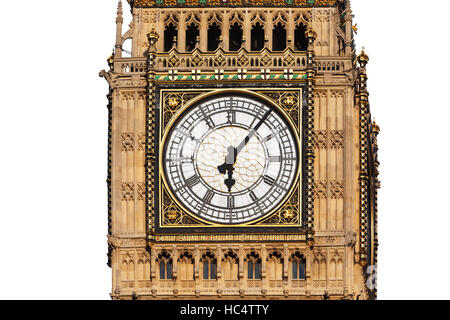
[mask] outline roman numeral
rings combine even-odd
[[[179,162],[184,163],[193,163],[194,159],[192,155],[191,157],[184,157],[171,159],[167,159],[167,161],[174,163],[174,162],[181,163]]]
[[[215,127],[215,125],[211,117],[207,115],[207,114],[203,108],[200,108],[200,110],[204,118],[204,120],[210,129]]]
[[[265,183],[271,186],[273,186],[275,183],[276,182],[275,179],[269,176],[265,175],[263,179]]]
[[[235,201],[234,196],[228,196],[227,206],[230,210],[231,209],[235,208]]]
[[[207,116],[209,117],[205,117],[204,119],[210,129],[211,129],[215,127],[215,125],[211,117]]]
[[[193,176],[186,180],[186,183],[189,188],[191,188],[198,184],[200,182],[200,178],[196,175]]]
[[[230,110],[231,111],[227,111],[227,115],[228,123],[233,124],[231,123],[236,123],[236,111]]]
[[[269,158],[269,162],[281,162],[282,159],[281,156],[270,156]]]
[[[258,202],[258,199],[254,192],[252,190],[249,195],[252,201],[256,202],[257,200]]]
[[[206,203],[211,204],[211,202],[215,194],[213,191],[210,190],[209,189],[203,198],[203,201]]]

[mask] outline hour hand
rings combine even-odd
[[[229,192],[231,192],[232,187],[234,186],[236,182],[233,178],[234,165],[236,161],[237,151],[233,146],[229,146],[231,147],[228,147],[228,153],[225,159],[225,163],[217,167],[220,174],[228,174],[227,178],[224,182],[227,187]]]
[[[219,166],[218,165],[218,170],[220,174],[226,174],[227,172],[227,166],[226,161],[225,163]]]

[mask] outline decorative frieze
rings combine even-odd
[[[265,7],[269,6],[276,7],[323,7],[336,5],[336,0],[135,0],[131,2],[134,8],[157,7],[222,7],[226,6],[237,7],[243,6],[250,7],[258,7],[262,6]]]

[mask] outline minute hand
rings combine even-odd
[[[257,131],[269,116],[271,114],[272,110],[270,110],[266,112],[266,113],[263,117],[258,123],[250,132],[238,146],[236,149],[236,155],[239,154],[249,141],[256,133]]]

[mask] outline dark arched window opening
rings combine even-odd
[[[164,51],[167,52],[172,48],[174,41],[176,41],[177,33],[176,27],[171,23],[166,27],[166,28],[164,31]]]
[[[253,27],[251,31],[251,51],[259,51],[263,49],[264,45],[264,31],[263,26],[258,23],[256,23]]]
[[[286,46],[286,30],[284,26],[280,23],[279,23],[274,27],[273,32],[273,51],[281,51],[285,50]]]
[[[306,278],[306,261],[302,254],[298,252],[297,252],[291,256],[292,268],[292,279],[295,280],[305,280]]]
[[[299,264],[299,279],[302,280],[306,279],[306,263],[304,259],[302,259]]]
[[[260,259],[255,262],[255,279],[261,279],[262,275],[262,268],[261,261]]]
[[[172,279],[173,271],[172,259],[168,260],[161,260],[159,264],[160,270],[160,279],[163,280],[167,279],[168,280]]]
[[[231,51],[238,51],[242,46],[243,31],[241,26],[237,23],[236,23],[230,28],[229,33],[229,40],[230,38],[229,49]]]
[[[261,259],[257,259],[253,260],[253,259],[248,261],[248,279],[253,280],[253,279],[258,280],[260,280],[262,275],[261,270]]]
[[[208,278],[209,280],[209,263],[208,261],[204,261],[203,266],[203,279],[207,280]]]
[[[166,268],[165,263],[166,262],[162,261],[160,263],[160,279],[165,279],[166,275],[165,270],[166,272]]]
[[[307,28],[302,24],[301,24],[297,26],[295,30],[295,41],[294,39],[295,46],[295,50],[298,51],[307,51],[308,46],[308,42],[306,38],[306,33],[305,35]]]
[[[203,264],[203,279],[206,280],[214,280],[216,279],[217,269],[217,264],[214,255],[209,252],[208,252],[202,256]]]
[[[219,26],[215,23],[213,23],[208,29],[208,51],[214,51],[219,47],[221,34],[221,30]]]
[[[210,267],[210,279],[216,279],[217,269],[217,264],[215,260],[213,260],[212,262],[211,260]]]
[[[194,50],[195,47],[197,42],[197,38],[199,35],[199,30],[197,26],[193,23],[187,27],[186,32],[186,51],[189,52],[193,50]]]
[[[253,261],[249,260],[251,261],[248,261],[248,279],[253,279],[253,272],[254,270]]]
[[[298,265],[297,260],[294,260],[292,263],[292,279],[298,279]]]

